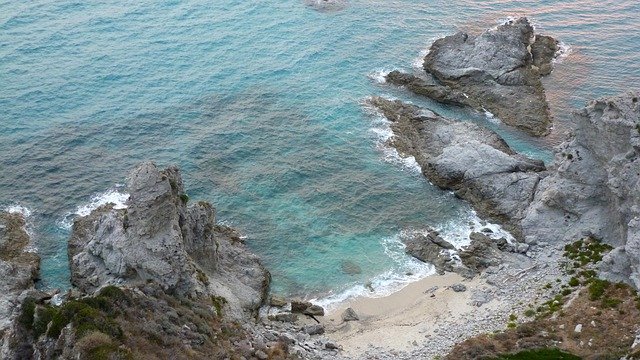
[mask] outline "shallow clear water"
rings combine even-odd
[[[419,231],[427,226],[443,229],[450,238],[467,231],[474,216],[468,206],[425,181],[409,160],[401,161],[382,144],[389,131],[382,120],[362,106],[362,100],[374,94],[402,98],[462,121],[476,121],[500,131],[516,149],[550,161],[550,147],[563,138],[557,134],[543,141],[530,139],[494,123],[483,114],[440,106],[375,81],[376,72],[397,68],[410,70],[433,39],[460,30],[479,31],[515,16],[530,15],[541,32],[555,36],[571,48],[545,83],[558,130],[568,128],[570,111],[592,98],[622,92],[640,81],[640,20],[640,5],[635,1],[482,1],[350,1],[343,11],[318,12],[300,0],[274,1],[104,1],[99,4],[59,1],[0,1],[0,207],[18,204],[32,210],[28,222],[42,260],[42,286],[67,286],[66,240],[73,214],[109,189],[116,191],[130,169],[144,159],[181,166],[190,197],[212,201],[218,209],[218,219],[243,231],[251,248],[263,257],[272,272],[275,292],[320,297],[371,282],[376,289],[384,292],[388,285],[424,275],[432,270],[405,257],[398,240],[402,232]],[[341,268],[346,259],[355,262],[363,273],[346,275]]]

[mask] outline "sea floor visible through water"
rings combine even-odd
[[[250,2],[189,0],[156,2],[111,0],[98,3],[40,0],[28,2],[0,1],[0,127],[0,207],[25,213],[34,248],[42,255],[41,287],[69,287],[66,243],[74,216],[84,215],[100,203],[113,202],[124,207],[126,175],[139,161],[152,160],[161,165],[176,164],[181,168],[190,199],[212,201],[219,221],[241,230],[250,248],[262,257],[273,276],[273,292],[288,296],[303,296],[330,305],[357,294],[382,295],[434,272],[431,266],[415,261],[404,254],[401,237],[433,226],[458,246],[464,246],[469,229],[485,226],[466,203],[426,182],[412,159],[403,159],[383,144],[391,134],[387,122],[362,104],[372,94],[403,99],[461,121],[473,121],[498,131],[518,151],[551,162],[553,149],[570,127],[570,112],[590,99],[620,93],[639,81],[640,5],[634,1],[462,1],[433,2],[350,0],[343,7],[319,11],[302,0]],[[547,139],[532,139],[508,128],[488,114],[439,105],[380,82],[381,74],[392,69],[419,71],[421,59],[434,39],[461,30],[477,32],[523,14],[531,18],[539,32],[559,38],[565,48],[552,73],[544,82],[555,119],[555,133]]]

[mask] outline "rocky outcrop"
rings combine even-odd
[[[390,145],[394,147],[404,156],[413,156],[421,167],[424,174],[431,182],[442,188],[455,191],[456,195],[470,202],[481,215],[501,223],[518,238],[522,238],[520,223],[536,189],[538,183],[545,175],[545,165],[540,161],[531,159],[516,153],[494,132],[472,123],[450,121],[433,112],[399,101],[388,100],[380,97],[374,97],[369,100],[370,104],[382,112],[386,118],[390,120],[394,135],[390,140]]]
[[[545,241],[554,242],[558,241],[571,242],[586,236],[594,237],[616,248],[601,262],[602,276],[615,281],[624,281],[640,288],[640,95],[635,91],[626,94],[592,101],[583,109],[574,113],[575,127],[573,136],[557,149],[553,174],[541,181],[533,201],[522,223],[527,242]]]
[[[410,236],[404,240],[405,246],[405,252],[421,261],[433,264],[439,273],[446,271],[454,271],[454,267],[455,263],[451,253],[455,250],[454,246],[442,238],[436,230],[432,229],[428,229],[427,233],[417,233]]]
[[[16,321],[22,312],[23,302],[29,296],[38,296],[34,286],[39,274],[40,257],[35,253],[27,250],[30,239],[25,229],[25,220],[22,215],[14,213],[0,212],[0,358],[5,359],[24,358],[24,352],[28,351],[30,339],[24,335],[20,322]]]
[[[150,282],[156,284],[169,294],[180,297],[199,298],[212,296],[224,298],[228,315],[240,318],[245,313],[253,313],[265,300],[270,278],[268,273],[255,255],[248,252],[237,234],[231,229],[215,224],[215,211],[209,203],[201,202],[187,207],[188,198],[184,190],[179,170],[174,166],[162,171],[152,163],[144,163],[136,168],[129,177],[128,184],[129,197],[126,209],[115,210],[111,205],[106,205],[75,221],[68,249],[71,271],[71,282],[81,292],[89,294],[108,284],[136,287]]]
[[[444,103],[469,106],[479,110],[488,110],[505,123],[535,136],[547,135],[551,124],[551,117],[540,78],[550,73],[552,68],[551,63],[558,49],[558,43],[554,38],[534,34],[534,29],[526,18],[520,18],[484,32],[478,36],[461,32],[436,40],[432,45],[424,60],[425,79],[395,71],[387,75],[386,80],[391,83],[403,86],[414,92]]]
[[[389,141],[402,155],[415,157],[427,178],[440,187],[454,190],[457,195],[469,201],[480,214],[503,224],[516,238],[528,244],[507,244],[502,248],[493,241],[500,251],[526,252],[529,244],[566,243],[589,236],[598,239],[616,248],[601,263],[601,275],[611,280],[627,282],[640,288],[640,143],[640,95],[632,92],[624,95],[592,101],[584,109],[574,113],[575,128],[570,139],[558,147],[555,162],[547,172],[542,163],[514,153],[495,133],[472,124],[455,122],[443,118],[434,113],[411,105],[376,97],[369,101],[390,120],[394,135]],[[486,249],[489,243],[476,234],[478,249]],[[464,264],[471,268],[483,268],[493,263],[480,261],[479,266]],[[473,256],[475,262],[485,256]],[[487,259],[495,258],[494,254],[488,254]]]

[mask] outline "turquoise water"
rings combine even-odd
[[[251,248],[262,256],[273,275],[275,292],[319,298],[370,282],[377,289],[427,274],[431,269],[404,257],[399,240],[403,233],[422,230],[427,226],[439,227],[451,238],[465,233],[475,218],[468,206],[425,181],[409,160],[403,162],[382,144],[389,131],[384,122],[361,105],[366,96],[381,95],[405,99],[462,121],[474,121],[492,127],[505,136],[513,146],[530,155],[551,160],[550,147],[563,138],[559,134],[544,140],[532,140],[494,123],[483,114],[438,105],[375,81],[379,72],[396,68],[412,71],[421,53],[434,39],[460,29],[475,31],[496,25],[511,16],[530,15],[541,32],[556,36],[570,49],[545,82],[558,130],[568,127],[568,112],[594,97],[619,93],[640,81],[640,19],[640,5],[635,1],[523,1],[519,2],[495,1],[350,1],[341,11],[317,11],[301,0],[275,1],[104,1],[99,4],[59,1],[0,2],[0,207],[19,205],[30,210],[29,226],[42,259],[42,286],[50,287],[68,286],[66,243],[73,214],[95,201],[117,194],[127,172],[138,162],[151,159],[162,165],[177,164],[182,169],[190,197],[212,201],[218,209],[218,219],[241,230]],[[340,268],[346,259],[357,263],[362,273],[349,276]]]

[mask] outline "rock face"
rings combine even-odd
[[[22,311],[22,304],[25,298],[35,292],[35,282],[39,274],[40,257],[35,253],[26,251],[30,239],[24,228],[25,221],[21,214],[0,212],[0,357],[4,359],[24,358],[20,348],[29,340],[22,336],[19,326],[15,321]]]
[[[575,128],[573,137],[558,148],[554,172],[540,183],[533,202],[522,222],[527,241],[534,242],[541,239],[545,241],[573,241],[589,235],[616,248],[601,263],[603,276],[615,281],[624,281],[640,288],[640,99],[639,93],[631,92],[621,96],[600,99],[591,102],[583,109],[574,113]]]
[[[456,195],[470,202],[480,214],[501,223],[518,238],[522,238],[520,223],[529,204],[540,179],[545,176],[543,163],[515,153],[495,132],[471,123],[450,121],[432,112],[400,101],[393,101],[378,97],[374,97],[369,100],[370,104],[378,109],[392,122],[391,127],[395,135],[390,140],[390,145],[396,148],[403,156],[414,156],[426,177],[437,186],[455,191]]]
[[[401,154],[415,157],[427,178],[440,187],[454,190],[457,195],[469,201],[480,214],[503,224],[516,238],[529,244],[546,243],[568,243],[590,235],[616,248],[601,262],[602,276],[614,281],[624,281],[640,288],[640,99],[639,93],[631,92],[625,95],[592,101],[584,109],[574,113],[575,127],[573,135],[557,149],[556,159],[551,169],[546,171],[542,163],[514,153],[495,133],[472,124],[451,122],[433,113],[401,102],[375,98],[370,100],[391,122],[394,135],[390,142]],[[484,235],[477,232],[475,242],[479,244],[475,249],[473,243],[466,251],[477,253],[472,257],[477,264],[465,263],[464,254],[459,254],[466,267],[481,269],[492,264],[481,259],[495,259],[495,254],[483,254],[489,247]],[[497,246],[496,251],[527,252],[527,244],[509,244],[492,241],[490,247]],[[429,255],[429,263],[440,260]]]
[[[404,86],[417,93],[444,103],[468,106],[481,110],[488,110],[504,122],[535,136],[547,135],[550,127],[551,117],[540,78],[550,73],[552,68],[551,63],[558,49],[558,43],[553,37],[534,35],[534,29],[526,18],[519,18],[476,36],[461,32],[436,40],[432,45],[423,65],[427,78],[423,79],[410,75],[392,72],[385,78],[388,82]]]
[[[75,221],[68,248],[72,284],[84,293],[91,294],[106,284],[116,284],[134,287],[150,282],[158,285],[169,294],[184,297],[216,296],[225,298],[228,305],[228,314],[239,318],[246,312],[253,312],[264,302],[270,279],[269,275],[256,256],[248,252],[235,232],[231,229],[215,225],[215,211],[209,203],[201,202],[187,207],[188,198],[184,192],[181,176],[177,168],[173,167],[161,171],[152,163],[144,163],[136,168],[129,177],[128,188],[130,195],[126,209],[116,210],[108,204]]]

